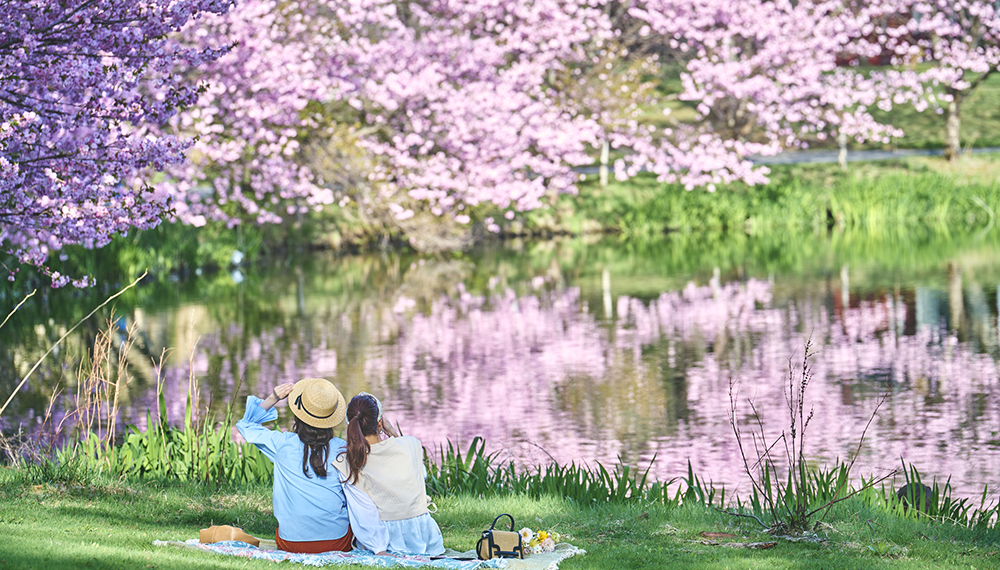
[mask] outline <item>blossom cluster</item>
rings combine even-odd
[[[749,157],[804,147],[842,135],[854,141],[886,142],[905,133],[897,126],[880,123],[871,112],[906,104],[921,110],[939,105],[927,76],[908,68],[862,72],[849,63],[878,49],[896,49],[895,38],[873,32],[874,7],[847,8],[830,0],[658,0],[573,2],[566,0],[471,0],[466,2],[298,1],[247,0],[229,13],[187,28],[185,38],[200,49],[219,36],[240,41],[237,49],[207,67],[200,77],[211,85],[196,106],[173,121],[178,133],[198,136],[193,159],[161,187],[178,200],[177,216],[192,224],[207,220],[273,222],[333,205],[358,207],[367,215],[379,209],[401,223],[423,210],[466,224],[474,219],[470,208],[485,204],[506,214],[544,206],[556,194],[577,191],[576,167],[591,163],[598,148],[606,144],[622,155],[613,166],[620,181],[647,170],[663,181],[710,189],[729,182],[766,183],[768,170],[754,166]],[[318,166],[316,159],[339,140],[366,156],[352,174],[341,155],[332,169]],[[681,70],[680,90],[664,97],[649,86],[665,60]],[[683,101],[697,110],[695,120],[673,121],[667,99]],[[662,109],[667,125],[659,125],[642,118],[649,109]],[[877,5],[883,12],[909,9],[905,0]]]
[[[170,201],[152,193],[136,175],[143,168],[159,170],[182,161],[189,143],[174,136],[154,136],[141,133],[138,126],[166,121],[179,107],[196,101],[198,86],[170,73],[177,63],[194,66],[219,56],[225,48],[184,49],[172,44],[166,36],[203,13],[225,13],[229,0],[34,0],[0,3],[0,191],[0,244],[21,263],[42,266],[51,252],[70,244],[99,247],[128,229],[154,227],[170,210]],[[66,285],[71,279],[49,271],[54,286]]]

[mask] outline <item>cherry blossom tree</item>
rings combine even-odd
[[[960,151],[959,133],[962,102],[1000,66],[1000,5],[996,1],[976,0],[925,1],[919,0],[896,0],[862,5],[856,10],[863,21],[863,31],[867,33],[862,41],[864,54],[871,56],[888,53],[893,64],[931,64],[931,68],[919,74],[924,83],[942,89],[941,97],[947,104],[945,135],[945,154],[951,160],[956,159]]]
[[[186,202],[177,209],[181,220],[199,224],[207,220],[271,222],[330,204],[336,198],[367,213],[386,213],[400,226],[428,211],[436,220],[449,219],[465,225],[471,219],[465,209],[486,203],[510,211],[537,208],[547,193],[573,190],[577,177],[571,167],[589,162],[588,147],[596,142],[598,131],[593,121],[557,104],[546,81],[550,70],[581,53],[580,44],[611,33],[601,10],[566,0],[541,0],[533,2],[390,2],[382,0],[291,2],[246,1],[229,15],[209,20],[209,27],[189,27],[188,36],[196,46],[219,33],[240,40],[240,47],[208,67],[203,77],[211,85],[196,107],[172,121],[179,132],[200,135],[191,164],[173,172],[177,177],[162,184],[163,190]],[[344,176],[352,185],[341,183],[334,169],[317,168],[311,157],[332,137],[346,139],[364,153],[359,168],[365,176]]]
[[[217,57],[225,48],[192,49],[175,46],[167,36],[203,13],[224,13],[231,0],[27,0],[0,4],[0,239],[0,246],[18,262],[43,267],[50,253],[72,243],[97,248],[128,229],[154,227],[171,209],[168,199],[152,194],[138,174],[143,169],[160,170],[183,159],[187,142],[174,136],[153,136],[139,132],[144,124],[165,122],[180,106],[195,102],[198,88],[170,72],[179,61],[194,66]],[[53,287],[67,284],[71,278],[49,270]],[[8,267],[12,281],[18,267]],[[73,284],[87,285],[86,276]]]
[[[876,70],[866,73],[839,64],[844,55],[872,47],[863,40],[865,21],[838,1],[745,0],[736,3],[718,0],[647,0],[631,10],[636,17],[647,21],[681,57],[683,90],[678,97],[697,106],[698,120],[703,122],[698,136],[717,136],[723,147],[734,152],[776,153],[787,148],[801,148],[832,137],[849,137],[857,141],[888,142],[889,138],[904,134],[898,127],[878,123],[869,111],[874,106],[887,111],[895,104],[914,104],[919,110],[928,107],[928,94],[915,73],[907,70]]]
[[[363,216],[385,219],[409,235],[423,217],[431,225],[468,224],[481,204],[511,215],[546,204],[546,197],[577,190],[574,167],[586,164],[606,144],[624,154],[615,171],[622,180],[646,168],[665,182],[679,182],[690,188],[740,181],[766,183],[767,169],[755,168],[748,157],[802,146],[837,135],[884,142],[902,131],[874,120],[868,109],[907,102],[922,105],[923,89],[908,72],[863,73],[836,65],[863,33],[856,15],[837,2],[772,0],[654,0],[574,2],[566,0],[445,1],[357,0],[351,2],[248,0],[228,15],[206,19],[185,31],[191,45],[203,50],[217,36],[239,40],[239,47],[207,67],[202,78],[211,85],[196,107],[172,120],[176,132],[199,136],[190,161],[159,187],[177,199],[181,221],[276,222],[334,204],[354,208]],[[660,127],[641,120],[642,113],[664,106],[653,86],[662,54],[682,68],[683,90],[672,95],[698,107],[697,121]]]

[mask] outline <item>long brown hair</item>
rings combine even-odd
[[[333,435],[333,428],[318,428],[301,421],[296,417],[293,426],[293,432],[297,434],[303,445],[302,469],[307,478],[312,478],[309,473],[308,466],[321,478],[325,478],[327,474],[326,466],[329,456],[329,442]]]
[[[346,415],[348,422],[346,433],[346,460],[350,469],[349,482],[357,485],[361,469],[365,466],[371,448],[365,436],[378,434],[378,406],[373,397],[366,395],[358,395],[353,397],[348,405]]]

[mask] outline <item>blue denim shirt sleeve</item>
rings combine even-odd
[[[279,443],[283,437],[283,433],[263,427],[262,423],[276,420],[278,416],[277,410],[273,408],[265,410],[260,406],[262,400],[252,395],[248,397],[244,416],[237,424],[237,429],[245,440],[253,444],[269,459],[273,462],[276,460],[276,455]]]

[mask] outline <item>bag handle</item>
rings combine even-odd
[[[508,517],[510,520],[510,531],[513,532],[514,530],[515,523],[511,514],[503,513],[495,518],[492,525],[491,524],[490,530],[494,529],[498,521],[503,517]]]

